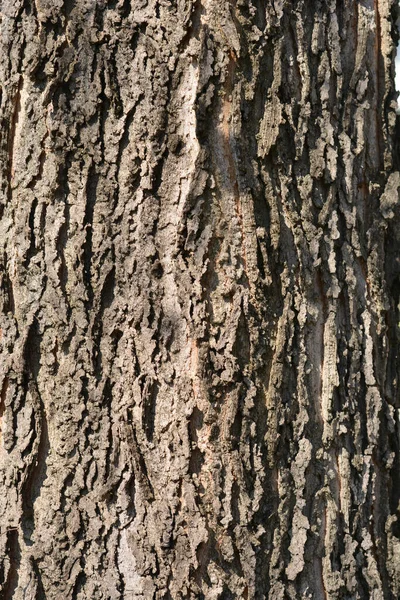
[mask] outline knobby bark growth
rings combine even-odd
[[[232,599],[395,600],[400,597],[399,446],[399,168],[395,145],[394,38],[395,0],[1,0],[0,203],[0,391],[0,581],[3,600]]]

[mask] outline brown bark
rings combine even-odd
[[[0,245],[0,431],[0,587],[3,600],[226,599],[394,600],[400,597],[399,450],[399,161],[396,155],[394,71],[394,0],[170,0],[2,0],[0,32]]]

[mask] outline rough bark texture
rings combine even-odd
[[[2,0],[0,35],[0,187],[0,299],[1,321],[0,360],[0,516],[1,598],[5,600],[230,599],[396,600],[400,595],[399,489],[400,477],[398,376],[400,267],[399,163],[395,149],[394,0]]]

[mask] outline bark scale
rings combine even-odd
[[[400,597],[399,448],[399,164],[395,141],[394,43],[395,3],[389,0],[222,0],[1,0],[0,107],[0,327],[0,483],[0,581],[3,600],[108,599],[391,599]]]

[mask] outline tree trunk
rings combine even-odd
[[[0,347],[0,516],[1,598],[5,600],[228,599],[396,600],[400,595],[399,322],[400,268],[399,160],[396,156],[394,70],[395,0],[1,0],[0,69],[1,94]]]

